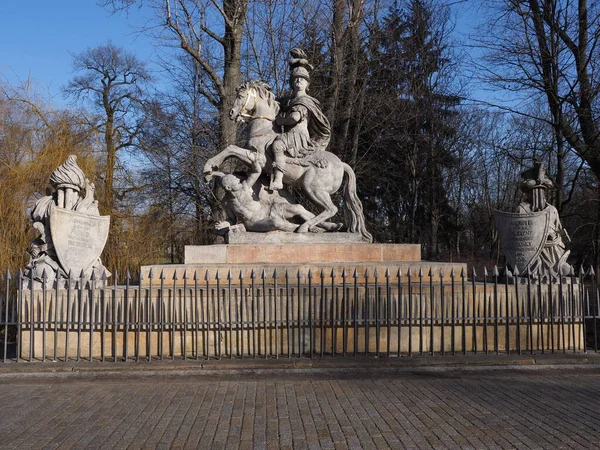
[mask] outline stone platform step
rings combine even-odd
[[[420,270],[424,275],[423,281],[429,282],[429,272],[433,272],[432,280],[439,282],[440,270],[448,280],[453,267],[457,277],[467,264],[421,261],[421,248],[419,244],[380,244],[349,242],[337,243],[239,244],[192,246],[185,246],[185,264],[141,266],[142,284],[148,284],[151,269],[153,276],[153,284],[157,284],[162,273],[165,285],[173,285],[175,275],[177,285],[183,284],[184,272],[188,277],[188,285],[192,286],[195,274],[200,283],[216,284],[217,271],[222,284],[226,285],[229,273],[233,283],[239,283],[241,273],[248,284],[253,270],[258,281],[262,282],[261,278],[263,271],[268,283],[273,282],[273,273],[277,271],[278,283],[285,283],[285,275],[287,271],[290,282],[298,283],[298,276],[302,284],[307,284],[309,271],[314,283],[319,283],[323,270],[324,280],[331,282],[332,273],[336,283],[340,283],[345,270],[347,283],[353,284],[356,276],[357,283],[373,282],[376,273],[378,282],[385,283],[388,269],[390,283],[397,283],[399,270],[404,284],[408,281],[408,270],[412,272],[412,280],[417,282]]]
[[[416,262],[421,261],[421,248],[419,244],[380,244],[358,243],[309,243],[305,244],[264,244],[260,245],[246,244],[213,245],[201,246],[185,246],[185,264],[287,264],[285,265],[332,263],[337,264],[374,263]]]
[[[262,283],[261,277],[264,270],[267,283],[272,284],[274,271],[277,271],[278,285],[284,285],[286,270],[291,284],[298,282],[298,273],[302,284],[308,283],[308,273],[311,272],[313,285],[317,286],[320,282],[321,271],[323,271],[325,283],[331,283],[332,270],[336,284],[341,284],[343,271],[346,270],[346,280],[350,288],[354,281],[354,276],[356,272],[356,283],[365,283],[367,274],[369,283],[374,283],[376,272],[378,282],[385,286],[386,279],[385,275],[389,269],[390,283],[398,283],[397,275],[400,270],[402,284],[408,282],[407,273],[411,270],[413,283],[419,281],[418,273],[423,272],[423,282],[429,283],[430,269],[433,275],[432,279],[435,283],[440,281],[440,271],[444,276],[444,280],[450,283],[450,273],[453,268],[457,277],[463,269],[467,270],[466,264],[441,262],[415,261],[416,262],[338,263],[281,264],[256,263],[252,264],[171,264],[141,266],[142,285],[148,285],[150,272],[152,270],[154,287],[158,285],[161,273],[164,279],[165,286],[172,286],[175,275],[177,276],[176,284],[181,286],[184,282],[183,278],[186,271],[188,279],[187,283],[191,288],[194,284],[194,274],[198,279],[199,285],[205,285],[207,276],[210,285],[215,285],[218,271],[222,287],[226,285],[229,273],[231,274],[232,284],[239,285],[240,273],[243,274],[245,286],[249,284],[253,269],[255,274],[257,283]]]

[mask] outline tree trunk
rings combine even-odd
[[[237,124],[229,118],[229,112],[232,108],[236,97],[236,88],[242,83],[241,66],[241,48],[244,19],[246,15],[247,1],[231,0],[224,0],[223,5],[223,10],[228,18],[225,22],[225,32],[223,38],[224,61],[223,72],[223,94],[220,99],[219,116],[219,122],[220,130],[219,139],[220,149],[224,148],[228,145],[236,143],[237,129]]]
[[[352,150],[347,147],[350,141],[349,134],[349,129],[351,121],[355,118],[359,102],[357,96],[357,83],[361,41],[360,38],[360,24],[363,14],[363,0],[353,0],[348,24],[343,36],[343,42],[346,46],[342,55],[344,59],[343,63],[344,83],[343,89],[337,89],[343,93],[343,98],[338,102],[340,106],[336,109],[339,114],[334,115],[337,119],[334,125],[334,151],[344,159],[352,159],[348,157]]]
[[[113,189],[114,177],[114,173],[116,161],[116,152],[113,133],[114,129],[114,116],[111,111],[107,111],[107,119],[105,127],[105,134],[104,136],[107,156],[104,186],[103,204],[101,206],[107,215],[111,215],[113,213],[114,205],[114,194]]]
[[[346,0],[334,0],[333,5],[332,40],[331,53],[332,60],[330,78],[330,88],[325,110],[329,120],[334,125],[340,89],[342,84],[344,49],[344,40],[345,20],[347,9],[347,4]],[[334,133],[331,144],[332,148],[335,146],[335,135]]]

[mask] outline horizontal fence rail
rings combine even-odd
[[[7,273],[2,283],[0,321],[2,361],[145,361],[169,359],[278,358],[370,355],[380,357],[445,354],[577,352],[598,351],[598,328],[600,324],[600,300],[593,270],[541,282],[530,274],[524,277],[494,268],[492,272],[467,273],[403,273],[390,267],[386,272],[340,273],[320,271],[249,272],[177,273],[172,279],[150,273],[148,278],[133,286],[129,272],[121,286],[115,273],[110,286],[105,279],[58,279],[50,285]]]

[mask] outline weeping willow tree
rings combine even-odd
[[[2,90],[3,95],[0,101],[0,180],[0,266],[3,270],[9,269],[14,272],[25,265],[28,260],[27,249],[35,234],[29,225],[28,210],[36,199],[45,194],[49,187],[49,177],[53,170],[72,153],[79,157],[79,164],[89,177],[94,178],[96,163],[91,151],[93,147],[93,136],[78,125],[75,115],[68,112],[59,112],[51,110],[40,101],[32,98],[25,92]]]

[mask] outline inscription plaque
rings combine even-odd
[[[50,212],[50,228],[53,241],[59,261],[67,274],[70,269],[75,276],[79,276],[82,270],[87,276],[92,266],[99,258],[107,241],[110,224],[110,216],[98,216],[72,211],[52,205]]]
[[[550,221],[550,215],[548,210],[541,211],[527,214],[498,211],[494,211],[496,224],[499,234],[501,247],[508,263],[513,269],[516,265],[520,271],[525,271],[539,256],[547,239]]]

